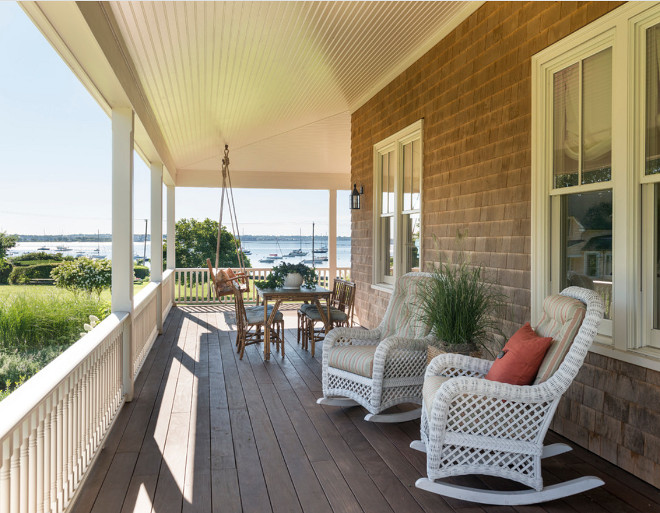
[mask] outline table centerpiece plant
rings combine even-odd
[[[287,281],[291,283],[291,280],[287,280],[287,277],[298,274],[301,278],[297,287],[290,286],[286,288],[297,288],[301,286],[308,288],[312,288],[316,285],[317,279],[317,273],[314,269],[302,263],[296,264],[283,262],[271,268],[271,272],[265,280],[255,282],[257,287],[271,289],[279,288],[285,286]]]

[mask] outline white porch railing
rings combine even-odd
[[[62,512],[67,508],[94,460],[124,401],[123,366],[125,331],[132,328],[131,338],[133,359],[128,370],[135,379],[157,336],[160,325],[172,306],[175,273],[170,270],[164,273],[162,283],[151,283],[136,296],[133,314],[118,312],[111,315],[0,403],[0,513],[25,513]]]
[[[150,283],[135,296],[132,327],[133,331],[131,341],[132,339],[133,349],[132,353],[134,356],[132,364],[133,380],[136,377],[152,345],[158,334],[157,317],[157,295],[161,284],[155,283]]]
[[[174,302],[178,304],[196,304],[227,303],[231,301],[231,295],[216,299],[210,283],[209,268],[175,268]],[[249,268],[245,270],[250,277],[251,281],[258,280],[264,280],[270,273],[270,268]],[[328,268],[317,268],[318,284],[326,287],[330,284]],[[347,279],[350,277],[350,267],[337,268],[337,278]],[[256,291],[252,285],[245,297],[245,302],[256,302]]]
[[[0,403],[0,513],[27,512],[60,512],[64,510],[93,459],[123,402],[122,381],[122,351],[123,333],[129,314],[112,314],[91,331]]]

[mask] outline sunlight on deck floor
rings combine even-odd
[[[660,511],[660,491],[581,448],[549,460],[543,473],[547,484],[589,473],[603,478],[607,485],[587,493],[534,507],[488,507],[440,497],[414,488],[414,481],[425,474],[425,455],[409,448],[410,441],[419,437],[419,422],[380,426],[362,421],[366,411],[359,407],[344,409],[318,406],[315,401],[321,394],[321,349],[314,359],[296,343],[295,309],[288,307],[285,315],[287,342],[285,359],[274,353],[269,363],[264,363],[261,344],[248,347],[243,362],[236,355],[233,309],[218,306],[174,307],[166,322],[164,334],[157,339],[136,383],[135,400],[124,407],[75,504],[72,512],[271,512],[371,512],[376,513],[459,512],[647,512]],[[454,482],[472,486],[517,488],[515,484],[485,476],[454,478]],[[547,437],[553,441],[564,440],[552,433]]]

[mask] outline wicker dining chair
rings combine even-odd
[[[263,332],[265,324],[263,307],[256,307],[246,308],[244,304],[243,295],[237,290],[234,295],[234,300],[237,331],[237,350],[240,354],[242,360],[246,345],[256,344],[263,340]],[[281,350],[282,356],[284,356],[284,320],[282,312],[277,311],[270,327],[270,341],[276,343],[277,351]],[[268,316],[272,317],[272,309],[268,308]]]
[[[427,369],[424,382],[421,427],[421,440],[412,442],[411,447],[427,453],[427,477],[416,481],[416,487],[438,494],[479,503],[505,505],[522,505],[548,501],[582,492],[604,484],[602,480],[595,477],[582,477],[547,487],[543,486],[540,460],[572,450],[567,444],[542,445],[560,399],[575,378],[595,337],[604,312],[603,301],[595,291],[570,286],[559,294],[547,297],[543,305],[543,315],[535,330],[541,337],[552,337],[553,341],[531,386],[521,386],[484,379],[492,365],[492,361],[448,353],[435,357]],[[485,474],[517,481],[531,488],[514,492],[471,488],[435,480],[448,477],[469,474]]]
[[[341,279],[335,279],[333,285],[333,289],[330,301],[330,318],[329,323],[331,327],[345,326],[352,327],[353,323],[354,307],[356,284],[352,282]],[[322,321],[322,317],[316,305],[312,304],[303,304],[298,311],[298,338],[302,343],[303,349],[307,350],[311,341],[311,356],[315,356],[315,348],[316,342],[323,340],[325,336],[326,332],[325,326]],[[317,323],[322,324],[317,329]]]
[[[432,278],[429,273],[408,273],[398,279],[385,314],[379,326],[371,330],[342,327],[336,328],[326,335],[323,347],[323,397],[316,401],[320,404],[339,406],[361,405],[370,412],[364,420],[379,422],[399,422],[420,418],[421,408],[410,411],[386,414],[381,413],[390,407],[404,403],[421,404],[428,345],[437,344],[437,340],[430,333],[430,328],[420,318],[421,303],[418,293],[423,282]]]

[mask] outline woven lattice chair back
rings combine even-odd
[[[405,274],[398,279],[385,314],[379,326],[383,338],[394,335],[406,338],[420,339],[430,334],[430,327],[421,321],[420,317],[421,311],[421,304],[419,296],[420,286],[432,276],[428,273],[413,272]]]

